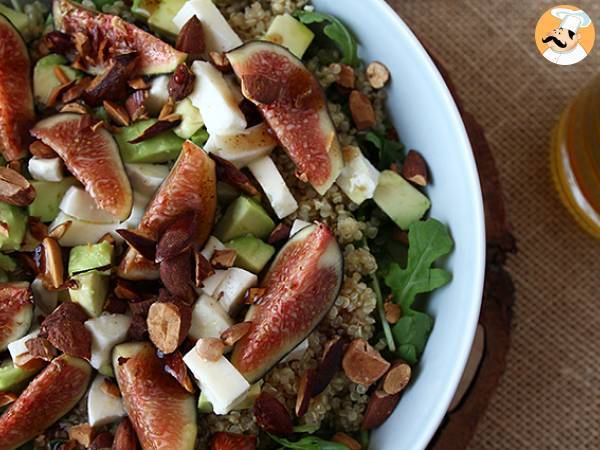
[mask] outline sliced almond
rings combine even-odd
[[[44,276],[46,280],[53,288],[57,289],[61,287],[64,281],[64,269],[62,257],[62,250],[56,240],[50,237],[46,237],[42,242],[44,253],[45,271]]]
[[[18,398],[18,394],[11,392],[0,392],[0,408],[4,407],[11,404],[12,403]]]
[[[179,305],[174,303],[156,302],[151,305],[148,314],[147,320],[148,332],[151,340],[159,350],[166,354],[174,352],[187,336],[191,323],[191,309],[189,306]]]
[[[195,388],[186,365],[185,364],[180,351],[176,351],[172,353],[164,356],[163,360],[165,364],[165,371],[175,378],[185,390],[192,394],[195,393]]]
[[[202,24],[196,16],[192,16],[184,25],[181,29],[177,37],[175,48],[180,51],[188,53],[190,59],[192,60],[199,59],[205,51],[205,38]]]
[[[395,303],[391,302],[384,302],[384,310],[386,321],[391,324],[394,324],[398,322],[401,316],[401,309],[399,305]]]
[[[56,348],[52,345],[48,339],[41,337],[37,337],[28,340],[25,344],[27,348],[29,353],[32,357],[46,361],[51,361],[55,357],[57,353]]]
[[[402,176],[406,179],[420,186],[426,186],[428,182],[428,173],[425,161],[419,153],[414,150],[410,150],[407,155],[402,166]]]
[[[159,263],[164,260],[173,258],[189,250],[193,243],[197,228],[197,215],[193,210],[177,217],[164,231],[157,244],[156,249],[155,262]]]
[[[283,404],[273,395],[263,390],[256,399],[254,403],[254,408],[253,410],[256,423],[261,429],[269,433],[280,436],[290,436],[293,432],[293,423],[289,413]]]
[[[134,122],[148,118],[148,114],[146,108],[145,103],[148,97],[148,90],[137,90],[128,97],[125,102],[125,107],[132,121]]]
[[[116,430],[112,449],[115,450],[136,450],[138,446],[137,438],[135,432],[129,419],[125,417],[118,426]]]
[[[169,97],[167,101],[162,107],[159,113],[158,117],[159,121],[163,119],[162,118],[167,116],[173,113],[175,108],[175,102],[173,98]]]
[[[353,438],[347,434],[342,432],[338,432],[332,437],[331,441],[337,443],[342,444],[350,450],[361,450],[362,448],[361,444]]]
[[[176,101],[182,100],[190,94],[194,87],[195,75],[184,62],[178,66],[169,80],[168,87],[168,91],[171,98]]]
[[[55,158],[59,155],[50,147],[42,142],[43,141],[36,140],[29,145],[29,150],[32,155],[36,157],[44,159]]]
[[[32,184],[18,172],[8,167],[0,167],[0,200],[15,206],[26,206],[32,203],[36,196],[36,191]]]
[[[152,86],[142,77],[139,77],[128,80],[128,84],[132,89],[137,90],[145,90],[150,88]]]
[[[66,84],[70,82],[71,81],[59,65],[54,65],[53,70],[55,76],[61,84]]]
[[[117,277],[115,287],[113,291],[116,297],[120,299],[132,301],[136,301],[141,298],[141,294],[136,290],[132,282]],[[146,311],[150,308],[151,303],[147,305]],[[131,304],[135,306],[135,302]]]
[[[226,346],[232,346],[241,339],[249,333],[252,327],[252,322],[246,321],[235,324],[227,329],[221,334],[220,338]]]
[[[51,230],[49,231],[48,236],[49,237],[56,240],[60,240],[64,235],[71,225],[73,221],[69,220],[60,224]]]
[[[375,428],[383,424],[392,413],[400,399],[400,394],[391,395],[377,388],[371,395],[363,419],[361,426],[361,429],[368,430]]]
[[[210,263],[199,250],[200,249],[194,248],[193,253],[194,253],[195,267],[195,285],[198,289],[203,286],[203,281],[215,273],[215,272]]]
[[[59,319],[65,319],[82,322],[82,323],[88,319],[88,316],[84,309],[77,303],[71,302],[64,302],[59,306],[49,315],[42,322],[40,329],[40,336],[45,337],[48,335],[48,331],[53,322]]]
[[[107,100],[103,100],[103,105],[108,115],[114,123],[120,126],[128,126],[130,123],[130,118],[128,112],[121,106],[113,102]]]
[[[211,259],[211,264],[214,268],[221,269],[225,269],[233,267],[237,254],[236,250],[232,249],[225,249],[223,250],[215,250]]]
[[[291,228],[287,225],[283,223],[279,223],[273,230],[270,234],[267,239],[267,244],[273,245],[286,240],[289,238]]]
[[[226,73],[230,72],[232,68],[228,58],[227,58],[225,53],[213,51],[209,53],[210,62],[221,72]]]
[[[78,103],[74,102],[71,102],[64,105],[60,108],[60,112],[67,113],[71,113],[86,114],[89,112],[86,108],[86,107]],[[67,94],[63,95],[63,100],[66,95]]]
[[[305,415],[309,408],[313,390],[313,384],[315,380],[316,374],[315,369],[307,369],[304,373],[300,379],[296,400],[295,408],[296,416],[301,417]]]
[[[179,123],[176,121],[170,121],[160,120],[146,128],[138,137],[128,142],[132,144],[136,144],[144,141],[156,136],[161,133],[176,127]]]
[[[265,292],[266,292],[266,288],[251,288],[246,291],[244,298],[244,302],[247,304],[251,305],[260,303],[262,296],[264,296]]]
[[[354,123],[357,129],[361,131],[370,128],[375,125],[376,121],[375,110],[374,112],[373,106],[369,98],[363,93],[357,90],[353,90],[350,95],[349,100],[349,106]]]
[[[69,438],[76,441],[85,448],[89,448],[93,440],[94,434],[94,428],[86,423],[84,424],[76,425],[69,428],[68,433]]]
[[[48,234],[48,227],[43,223],[38,218],[33,216],[29,216],[27,220],[27,224],[29,232],[30,232],[34,239],[41,242]]]
[[[88,329],[79,321],[64,318],[60,318],[51,321],[46,327],[48,335],[48,341],[55,347],[68,355],[89,360],[91,356],[91,335]]]
[[[370,63],[366,70],[366,74],[370,85],[375,89],[380,89],[384,87],[388,82],[390,78],[390,73],[386,66],[380,62],[376,61]]]
[[[351,342],[346,351],[342,360],[342,366],[349,379],[355,383],[368,387],[382,377],[390,367],[390,363],[384,359],[376,349],[369,345],[367,341],[363,339],[356,339]]]
[[[229,161],[216,155],[211,152],[210,157],[216,162],[216,171],[217,179],[234,187],[249,196],[255,196],[260,194],[257,188],[252,183],[250,180],[242,171]]]
[[[323,354],[318,366],[314,382],[312,385],[312,395],[316,396],[322,393],[327,387],[339,369],[341,364],[344,353],[344,341],[338,336],[326,342],[324,346]]]
[[[71,103],[82,97],[85,91],[92,82],[92,77],[85,77],[79,80],[65,91],[62,97],[63,103],[77,105],[76,103]],[[81,113],[83,114],[87,113],[87,109],[81,105],[85,111]],[[71,111],[74,112],[79,112],[77,111]]]
[[[196,301],[197,295],[193,287],[194,280],[192,278],[192,260],[191,249],[174,257],[163,261],[159,266],[159,272],[161,281],[169,293],[189,303]]]
[[[200,338],[196,343],[194,348],[198,355],[204,360],[213,362],[218,360],[223,354],[225,349],[225,345],[221,339],[213,338]]]
[[[412,373],[410,365],[402,361],[396,361],[391,367],[383,378],[381,386],[382,390],[388,394],[393,395],[400,393],[408,384],[411,378],[411,373]]]
[[[351,90],[355,88],[355,73],[353,68],[345,64],[338,64],[340,68],[340,72],[337,78],[336,83],[343,88]]]
[[[145,258],[151,261],[155,260],[156,250],[156,242],[142,234],[141,232],[127,229],[117,229],[116,231],[127,243],[127,244]]]
[[[55,106],[59,101],[63,95],[65,93],[75,85],[76,81],[72,80],[67,83],[54,87],[50,92],[47,102],[47,107],[51,108]]]
[[[105,393],[107,395],[116,398],[120,398],[121,394],[119,389],[117,385],[109,379],[105,378],[100,385],[100,387],[101,391]]]

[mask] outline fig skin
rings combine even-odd
[[[114,370],[128,415],[143,450],[167,449],[172,450],[194,450],[197,431],[195,397],[184,389],[177,380],[166,372],[164,361],[158,358],[155,350],[148,342],[143,343],[129,343],[118,345],[113,352],[113,362]]]
[[[84,395],[90,380],[92,371],[89,363],[81,359],[65,355],[62,355],[51,362],[29,385],[18,398],[4,413],[0,418],[0,450],[12,450],[41,434],[49,427],[72,409]]]
[[[6,350],[7,346],[15,337],[19,338],[24,335],[30,326],[33,314],[33,304],[31,291],[27,282],[13,282],[11,283],[0,283],[0,351]]]
[[[258,304],[252,305],[244,320],[253,323],[250,332],[237,342],[231,359],[232,363],[250,383],[259,378],[305,338],[315,328],[332,306],[340,290],[343,276],[343,255],[333,233],[323,224],[316,224],[305,228],[297,233],[280,251],[260,285],[265,291]]]

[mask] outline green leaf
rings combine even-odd
[[[192,142],[198,146],[202,147],[205,145],[209,138],[209,134],[206,129],[207,128],[202,127],[193,135],[189,138]]]
[[[446,226],[434,219],[415,222],[409,226],[408,233],[409,246],[408,253],[408,260],[406,268],[402,268],[396,263],[391,264],[385,280],[386,285],[391,289],[395,299],[400,305],[404,316],[412,311],[412,305],[417,294],[429,292],[444,285],[450,281],[451,277],[447,271],[437,268],[431,268],[432,264],[439,258],[449,253],[453,247],[453,243]]]
[[[283,449],[308,450],[348,450],[348,447],[342,444],[328,441],[315,436],[307,436],[295,442],[269,434],[272,440],[281,445]]]
[[[403,153],[404,147],[402,143],[394,140],[388,139],[379,133],[371,131],[365,134],[363,138],[364,143],[374,147],[376,151],[376,158],[370,158],[375,160],[374,162],[377,168],[381,170],[389,169],[394,163],[400,165],[403,160]]]
[[[320,426],[316,424],[305,424],[301,425],[298,425],[293,427],[294,434],[295,433],[307,433],[312,434],[319,430]]]
[[[410,315],[405,315],[393,326],[392,331],[395,339],[398,344],[397,355],[413,366],[417,361],[419,356],[423,351],[429,335],[433,326],[433,320],[426,314],[414,310]]]
[[[345,25],[338,19],[334,16],[314,11],[308,11],[298,10],[293,15],[304,24],[322,23],[326,23],[323,29],[324,34],[338,46],[342,53],[343,57],[341,62],[356,68],[360,63],[357,52],[358,46],[355,38]]]

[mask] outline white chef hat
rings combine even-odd
[[[561,19],[560,28],[566,29],[576,33],[580,27],[585,28],[591,24],[591,19],[584,11],[580,10],[573,10],[565,8],[555,8],[551,10],[551,14],[555,17]]]

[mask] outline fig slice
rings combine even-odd
[[[0,450],[8,450],[16,448],[44,432],[50,426],[73,408],[85,393],[91,376],[91,366],[84,360],[66,355],[62,355],[51,362],[29,385],[18,398],[4,413],[0,418]]]
[[[25,335],[31,324],[33,313],[32,293],[28,282],[14,282],[12,283],[0,283],[0,351],[4,351],[10,343],[20,338]]]
[[[31,64],[27,48],[20,34],[7,18],[0,13],[0,59],[1,63],[0,68],[0,151],[6,160],[10,161],[26,157],[29,141],[27,131],[35,119],[35,115],[32,90],[31,71]]]
[[[294,235],[279,252],[261,283],[265,291],[259,303],[252,306],[247,313],[245,320],[253,323],[250,332],[237,342],[231,360],[233,364],[249,382],[254,382],[303,340],[318,324],[333,304],[341,287],[343,271],[343,256],[333,233],[323,224],[314,224],[303,229]]]
[[[165,229],[178,218],[190,212],[194,212],[197,216],[194,237],[194,243],[202,246],[208,237],[213,227],[216,209],[216,176],[215,163],[205,152],[190,141],[186,141],[178,158],[173,168],[150,202],[140,224],[139,231],[150,239],[158,241]],[[145,259],[134,250],[129,248],[119,266],[118,275],[126,279],[155,279],[159,277],[158,267],[151,261]]]
[[[148,75],[172,72],[179,64],[185,61],[187,55],[175,49],[158,38],[117,16],[96,13],[67,0],[56,0],[53,4],[53,15],[56,29],[70,35],[81,33],[86,37],[90,48],[90,54],[83,55],[86,61],[91,59],[93,63],[88,69],[91,73],[100,73],[110,62],[110,58],[116,55],[136,51],[140,54],[137,66],[137,73]]]
[[[177,380],[164,370],[164,362],[158,358],[152,346],[148,343],[125,343],[117,346],[113,353],[114,370],[128,415],[143,449],[156,449],[193,450],[197,432],[195,398],[182,387]]]
[[[328,112],[326,98],[317,80],[301,61],[283,47],[265,41],[251,41],[228,53],[227,56],[235,73],[241,81],[244,96],[256,105],[302,174],[306,176],[311,185],[322,195],[331,187],[341,171],[343,163],[340,147],[333,123]]]
[[[94,131],[91,127],[85,125],[89,121],[88,116],[72,113],[61,113],[49,117],[37,123],[30,133],[53,149],[61,158],[71,173],[84,185],[86,190],[93,198],[99,208],[113,215],[121,221],[126,220],[130,215],[133,205],[132,189],[121,159],[118,146],[112,135],[105,129],[101,127]]]

